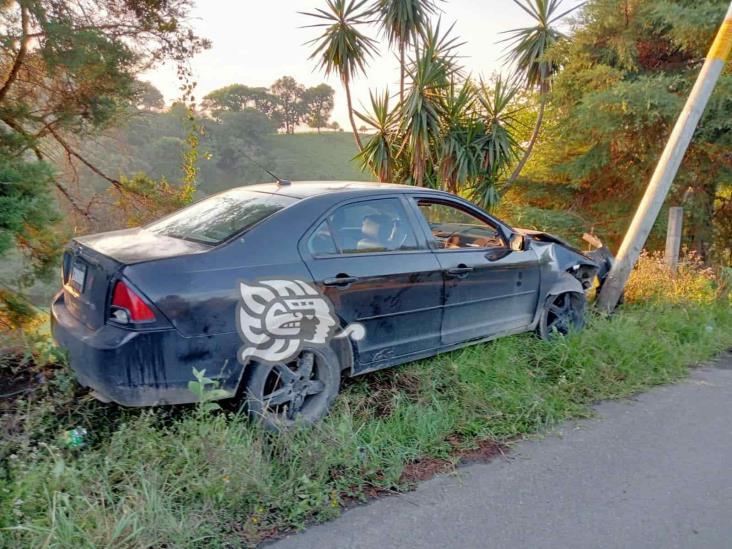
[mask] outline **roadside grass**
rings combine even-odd
[[[408,489],[411,483],[404,473],[411,463],[436,459],[456,464],[461,449],[475,448],[481,441],[508,442],[523,435],[540,432],[567,419],[592,415],[591,404],[601,399],[618,398],[682,378],[690,367],[732,346],[732,310],[728,295],[721,295],[714,274],[689,263],[673,278],[651,257],[645,256],[629,288],[627,305],[610,319],[593,315],[586,330],[552,342],[541,341],[531,335],[514,336],[348,381],[329,418],[315,426],[273,436],[236,414],[208,413],[197,407],[129,411],[77,397],[77,390],[64,369],[35,395],[14,402],[2,418],[3,447],[0,451],[0,539],[3,546],[112,547],[230,547],[254,544],[288,530],[337,516],[344,505],[374,494]],[[56,439],[60,431],[80,425],[90,431],[88,445],[76,450],[63,449]]]

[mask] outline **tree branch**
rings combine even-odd
[[[21,4],[21,17],[22,35],[19,49],[7,78],[5,82],[0,89],[0,102],[1,104],[8,92],[10,87],[17,77],[21,66],[27,52],[30,37],[28,33],[29,29],[29,17],[27,8]]]
[[[47,126],[48,131],[61,146],[66,151],[67,155],[77,159],[94,173],[107,181],[120,191],[124,191],[122,183],[118,180],[107,175],[77,152],[55,131],[52,126]]]

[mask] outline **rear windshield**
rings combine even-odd
[[[149,225],[145,229],[157,234],[214,245],[222,242],[250,227],[297,201],[297,199],[291,197],[253,192],[235,189],[203,200]]]

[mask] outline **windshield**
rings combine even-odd
[[[242,231],[249,228],[280,210],[294,203],[297,199],[291,197],[254,192],[236,189],[203,200],[149,225],[145,229],[157,234],[214,245],[222,242]]]

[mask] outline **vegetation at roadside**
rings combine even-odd
[[[2,437],[5,442],[0,451],[0,539],[5,547],[49,545],[89,547],[174,546],[218,547],[250,545],[285,531],[336,516],[344,506],[379,493],[409,489],[416,468],[448,470],[465,451],[541,431],[565,419],[591,415],[589,405],[599,399],[616,398],[684,377],[688,367],[732,346],[732,315],[729,274],[717,275],[694,261],[685,262],[675,277],[656,258],[646,254],[632,280],[626,305],[611,318],[592,317],[587,330],[548,343],[529,335],[513,336],[349,381],[331,414],[316,426],[276,435],[269,434],[234,412],[207,412],[203,407],[130,410],[98,403],[79,391],[65,367],[44,367],[35,371],[46,383],[12,401],[3,400]],[[68,450],[59,439],[63,431],[81,426],[88,431],[86,446]]]

